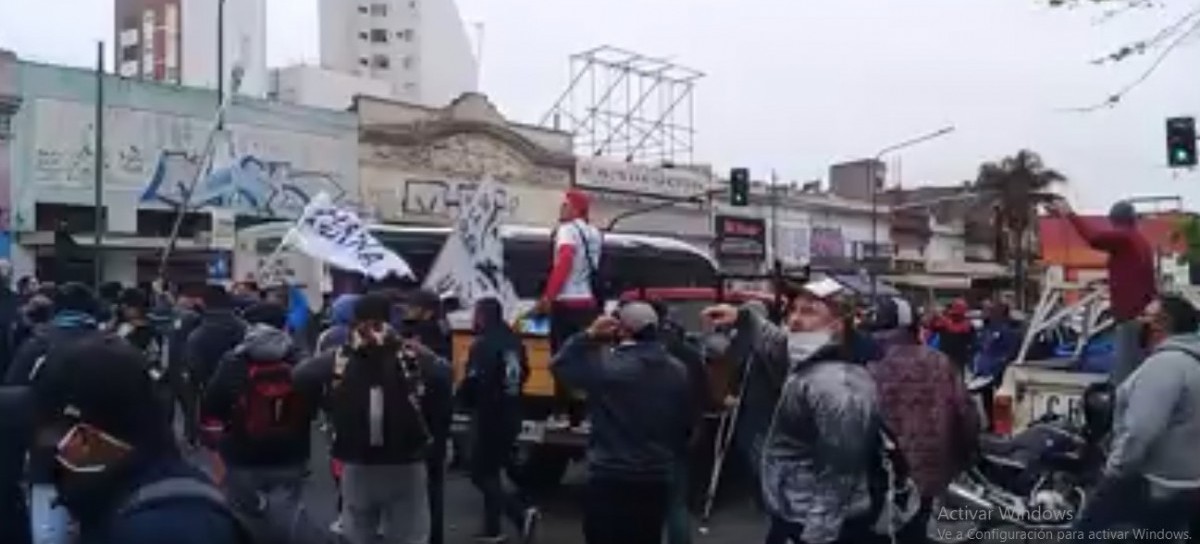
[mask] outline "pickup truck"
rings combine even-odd
[[[994,396],[992,419],[993,430],[1001,435],[1018,432],[1032,422],[1050,413],[1065,417],[1074,422],[1082,423],[1081,397],[1085,388],[1093,383],[1107,379],[1107,372],[1087,364],[1088,348],[1098,341],[1103,341],[1112,326],[1112,319],[1107,315],[1108,295],[1107,286],[1102,283],[1081,284],[1058,281],[1047,281],[1037,305],[1028,320],[1022,342],[1014,360],[1010,363]],[[1077,293],[1077,299],[1069,303],[1069,293]]]
[[[1081,400],[1083,391],[1090,385],[1107,379],[1109,364],[1096,362],[1105,356],[1102,349],[1094,349],[1106,342],[1113,323],[1107,313],[1108,287],[1102,281],[1083,284],[1047,281],[1040,300],[1030,318],[1020,350],[1008,368],[994,399],[992,423],[996,432],[1004,434],[1021,431],[1031,422],[1051,413],[1081,424],[1083,418]],[[1192,286],[1164,285],[1162,291],[1178,293],[1196,304],[1200,302],[1200,290]],[[1054,350],[1038,349],[1049,337],[1064,331],[1069,342],[1058,341]],[[1074,302],[1066,302],[1067,292],[1079,295]]]

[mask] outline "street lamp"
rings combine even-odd
[[[871,208],[871,253],[872,261],[878,258],[878,184],[875,165],[880,162],[885,155],[942,137],[954,132],[956,128],[951,125],[929,133],[894,144],[881,149],[869,163],[868,168],[868,180],[870,184]],[[873,304],[877,294],[877,281],[875,268],[872,262],[870,266],[870,293]]]

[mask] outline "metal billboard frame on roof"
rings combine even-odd
[[[577,154],[594,156],[616,156],[628,162],[690,164],[693,160],[695,130],[693,93],[695,83],[706,74],[663,58],[648,56],[621,48],[605,45],[570,56],[569,85],[539,123],[573,133]]]

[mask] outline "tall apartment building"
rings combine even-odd
[[[114,0],[115,54],[116,72],[123,77],[146,79],[197,87],[216,88],[218,79],[218,22],[219,2],[224,2],[224,62],[226,91],[231,84],[231,74],[237,65],[244,71],[239,93],[254,96],[265,96],[268,82],[266,62],[266,0]]]
[[[320,0],[320,55],[322,69],[388,82],[393,97],[430,106],[443,106],[463,93],[476,91],[478,86],[478,63],[465,27],[453,0]]]

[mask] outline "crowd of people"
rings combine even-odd
[[[443,544],[447,443],[456,406],[471,416],[469,477],[484,499],[477,542],[505,542],[507,520],[523,544],[536,538],[540,514],[520,489],[504,481],[524,418],[522,393],[531,373],[525,345],[496,298],[473,303],[474,334],[461,382],[452,380],[453,345],[441,297],[416,287],[381,284],[331,300],[325,326],[299,315],[289,290],[197,285],[175,289],[46,285],[23,279],[15,292],[0,288],[0,487],[0,542],[19,544],[179,544],[324,543],[340,537],[352,544]],[[574,192],[565,198],[550,281],[534,312],[551,316],[552,372],[564,404],[585,393],[584,412],[567,409],[562,419],[589,421],[588,468],[582,531],[588,544],[690,543],[688,472],[705,411],[737,408],[733,446],[748,462],[769,522],[767,544],[925,543],[936,500],[974,456],[982,422],[966,390],[967,376],[1001,377],[1023,334],[1005,299],[984,303],[978,323],[962,300],[933,315],[900,297],[878,297],[863,312],[857,294],[831,278],[794,285],[776,313],[761,303],[710,306],[701,313],[707,326],[701,336],[686,334],[663,303],[634,300],[605,313],[599,292],[599,232],[588,224],[587,198]],[[1185,299],[1154,295],[1117,302],[1119,328],[1137,327],[1136,343],[1117,348],[1137,360],[1118,365],[1112,448],[1101,480],[1078,525],[1093,530],[1124,522],[1150,529],[1185,527],[1196,518],[1200,465],[1189,448],[1200,440],[1200,315]],[[313,428],[325,429],[340,517],[330,531],[309,517],[302,495],[310,476]],[[736,363],[734,395],[714,403],[707,363],[718,357]],[[1129,234],[1092,233],[1097,245],[1124,252]],[[196,452],[213,451],[217,462],[194,463]],[[1115,211],[1114,228],[1128,228],[1121,209]]]

